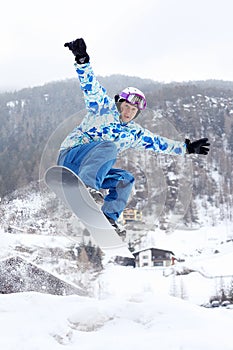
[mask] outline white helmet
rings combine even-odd
[[[115,96],[116,103],[117,102],[122,102],[121,99],[122,99],[133,105],[136,105],[139,110],[144,110],[146,107],[146,100],[145,96],[142,91],[134,87],[127,87],[118,95]]]

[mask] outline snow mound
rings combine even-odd
[[[106,349],[117,350],[131,350],[140,349],[149,350],[155,348],[161,350],[232,350],[233,339],[232,328],[232,310],[224,309],[206,309],[163,293],[156,278],[157,284],[153,285],[152,275],[147,279],[146,274],[136,269],[112,267],[105,270],[97,281],[96,296],[92,298],[77,296],[54,296],[32,292],[7,295],[0,295],[0,327],[1,331],[0,348],[6,350],[42,350],[46,349],[53,350],[65,349],[100,350]],[[117,283],[124,280],[124,284]]]

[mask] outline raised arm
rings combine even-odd
[[[75,68],[79,78],[81,88],[83,92],[85,101],[86,107],[88,111],[97,115],[101,115],[105,113],[110,108],[115,108],[115,104],[114,100],[107,95],[106,90],[99,82],[96,77],[90,64],[90,58],[86,51],[86,45],[83,39],[81,38],[74,41],[65,44],[64,46],[69,48],[72,52],[75,57]]]

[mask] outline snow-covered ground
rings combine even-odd
[[[186,275],[176,276],[167,268],[167,278],[160,269],[155,269],[123,267],[108,263],[100,274],[92,283],[92,296],[83,297],[77,296],[55,296],[31,292],[15,294],[0,295],[0,349],[9,350],[51,350],[64,349],[101,350],[105,349],[118,350],[144,349],[175,350],[233,350],[232,326],[233,322],[233,310],[229,308],[204,308],[199,305],[207,302],[214,293],[218,280],[206,278],[196,271]],[[203,231],[183,231],[179,231],[167,237],[169,243],[176,242],[176,248],[186,254],[186,261],[178,265],[177,269],[185,267],[203,272],[208,275],[224,275],[233,274],[233,242],[213,244],[214,231],[212,237],[209,230],[209,239],[202,235]],[[24,245],[61,247],[69,246],[69,240],[64,237],[56,237],[2,233],[1,256],[6,256],[20,241]],[[219,254],[213,254],[211,248],[218,246]],[[158,242],[163,243],[166,238],[159,235]],[[197,253],[202,246],[202,254]]]
[[[233,310],[224,308],[212,309],[207,309],[168,295],[165,291],[164,284],[160,285],[158,277],[153,279],[153,272],[110,265],[102,274],[96,286],[96,293],[95,297],[63,296],[52,296],[33,292],[0,296],[0,348],[6,350],[53,350],[64,349],[101,350],[105,349],[118,350],[150,349],[169,350],[233,350],[232,326],[233,322]]]
[[[207,303],[219,293],[223,287],[232,290],[233,263],[233,241],[226,242],[233,236],[233,228],[230,223],[216,226],[205,225],[197,230],[177,230],[170,235],[158,230],[149,232],[143,242],[144,247],[154,246],[173,251],[182,262],[164,270],[159,268],[135,268],[118,266],[107,262],[102,272],[89,277],[87,273],[80,272],[75,261],[68,261],[65,254],[74,248],[75,242],[60,233],[64,231],[57,223],[56,210],[50,210],[51,222],[46,216],[45,206],[37,195],[33,197],[29,190],[28,199],[13,200],[1,207],[0,230],[0,259],[15,255],[19,255],[72,283],[81,281],[83,285],[87,284],[87,296],[56,296],[32,292],[0,295],[0,350],[56,350],[60,349],[105,350],[157,349],[162,350],[233,350],[233,309],[224,307],[214,308],[205,308],[199,305]],[[76,221],[73,231],[81,233],[83,229]],[[186,270],[190,273],[178,275],[174,272],[182,272]],[[66,253],[55,256],[54,253],[62,251]],[[9,224],[12,230],[10,234],[7,230]],[[34,233],[29,234],[28,227]],[[49,254],[44,256],[49,249]],[[39,231],[40,235],[34,234]]]

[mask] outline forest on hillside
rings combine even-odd
[[[223,208],[221,214],[231,220],[233,186],[232,173],[233,138],[233,82],[215,81],[207,81],[165,84],[133,77],[115,75],[108,77],[99,77],[102,85],[106,87],[110,97],[126,86],[136,86],[145,92],[148,103],[148,110],[140,115],[137,122],[150,129],[156,133],[171,138],[183,139],[187,137],[193,139],[204,137],[208,137],[211,143],[211,150],[208,157],[190,156],[190,159],[179,161],[173,157],[153,154],[146,154],[130,153],[129,158],[123,157],[119,158],[120,165],[128,167],[138,178],[137,197],[131,200],[131,205],[143,206],[143,200],[146,190],[156,194],[151,199],[150,211],[154,204],[162,198],[170,208],[176,206],[177,197],[185,207],[187,199],[180,198],[183,192],[187,192],[192,185],[193,199],[190,204],[186,219],[195,221],[196,206],[195,202],[200,196],[205,206],[212,205]],[[39,179],[41,163],[45,154],[57,152],[48,142],[56,137],[56,130],[63,133],[70,128],[65,123],[70,117],[74,116],[72,123],[80,120],[84,112],[84,103],[77,79],[54,82],[41,86],[0,94],[0,115],[1,129],[0,152],[0,198],[17,189]],[[163,188],[162,182],[166,184],[166,200],[158,191],[158,187]],[[181,208],[177,207],[177,216]],[[60,141],[58,136],[56,148]],[[145,185],[145,174],[148,181]]]

